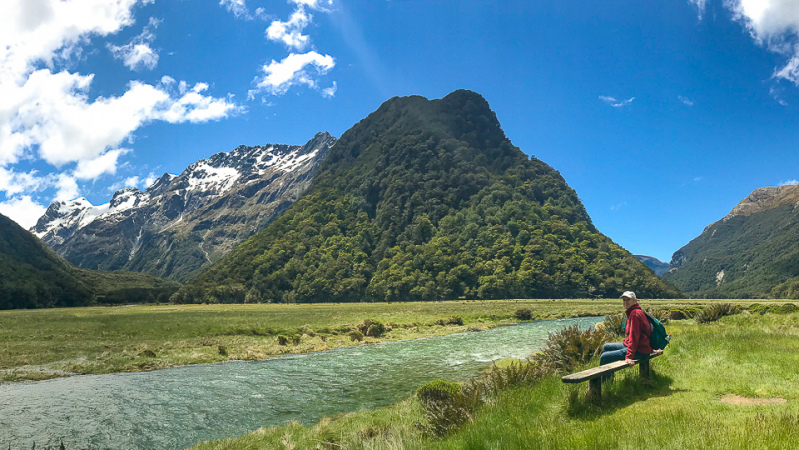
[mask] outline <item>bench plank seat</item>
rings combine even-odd
[[[624,360],[617,361],[561,377],[563,383],[579,383],[589,381],[588,393],[591,398],[597,401],[601,400],[601,376],[611,374],[615,372],[632,366],[628,365]],[[646,379],[649,379],[649,360],[658,356],[663,353],[651,353],[648,358],[643,358],[633,361],[640,366],[640,376]]]

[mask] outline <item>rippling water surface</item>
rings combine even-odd
[[[199,442],[240,436],[263,426],[282,425],[293,419],[307,425],[315,424],[322,416],[389,405],[406,398],[421,385],[433,379],[463,380],[473,376],[494,360],[512,357],[523,358],[540,348],[550,332],[575,324],[585,328],[601,320],[597,318],[579,318],[525,323],[484,331],[337,349],[324,352],[284,357],[262,361],[198,365],[147,372],[80,376],[37,382],[0,385],[0,448],[30,448],[35,441],[37,448],[62,442],[69,448],[184,448]]]

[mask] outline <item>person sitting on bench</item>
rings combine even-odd
[[[626,311],[627,320],[625,329],[627,336],[622,342],[604,344],[600,358],[600,365],[602,365],[617,361],[625,360],[629,365],[634,365],[636,360],[644,358],[648,358],[651,353],[662,354],[662,350],[653,350],[650,345],[649,336],[651,333],[650,325],[644,312],[638,303],[635,293],[631,291],[627,291],[622,294],[623,305]]]

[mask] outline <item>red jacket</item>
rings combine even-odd
[[[627,316],[626,329],[627,338],[623,339],[623,343],[627,348],[626,359],[635,359],[635,352],[649,354],[653,351],[650,345],[649,337],[651,330],[649,322],[645,314],[638,303],[627,309],[626,314]]]

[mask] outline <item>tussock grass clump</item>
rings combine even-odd
[[[464,424],[471,421],[474,414],[482,402],[482,387],[478,383],[468,382],[462,386],[457,383],[441,380],[435,380],[421,387],[417,392],[417,396],[424,408],[424,413],[427,423],[419,425],[424,431],[436,436],[443,436],[458,429]]]
[[[363,336],[378,337],[382,336],[386,332],[386,328],[384,324],[380,322],[367,319],[358,326],[358,330]],[[350,337],[352,337],[352,333],[350,333]]]
[[[697,314],[694,318],[697,323],[708,323],[717,321],[723,317],[738,314],[742,311],[739,306],[728,303],[718,303],[709,306]]]
[[[515,316],[517,320],[524,321],[528,321],[533,320],[532,314],[532,310],[525,308],[521,309],[517,309],[514,315]]]
[[[666,309],[661,309],[647,309],[646,312],[655,318],[662,323],[665,324],[670,320],[670,310]]]
[[[625,315],[624,313],[605,316],[604,329],[609,339],[614,340],[618,337],[625,336],[625,331],[622,325]]]
[[[435,322],[435,324],[442,326],[451,325],[456,325],[463,326],[464,324],[463,319],[459,316],[455,317],[452,317],[444,319],[440,319]]]
[[[357,330],[354,330],[349,333],[350,340],[354,342],[359,342],[363,341],[364,337],[363,333]]]
[[[608,341],[607,332],[593,327],[582,331],[575,325],[551,334],[546,342],[542,351],[533,355],[531,359],[552,372],[569,371],[578,366],[586,363],[601,352],[602,345]]]

